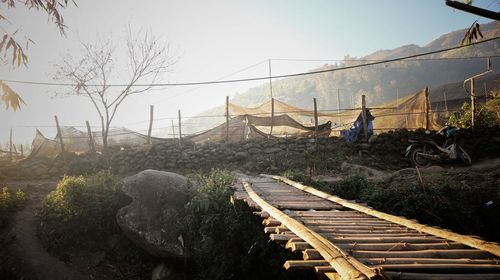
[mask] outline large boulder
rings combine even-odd
[[[188,182],[187,178],[181,175],[175,173],[153,170],[146,170],[124,179],[122,187],[122,191],[133,199],[132,203],[120,209],[117,214],[117,221],[119,225],[124,232],[132,241],[152,255],[164,258],[181,258],[184,254],[182,241],[177,224],[177,220],[183,208],[190,198],[193,192],[193,188]]]

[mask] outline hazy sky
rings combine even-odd
[[[80,54],[80,42],[92,42],[101,37],[112,37],[117,45],[117,59],[124,59],[120,46],[124,41],[124,33],[129,22],[135,30],[148,30],[170,42],[172,50],[181,57],[171,74],[162,79],[169,83],[218,80],[223,77],[230,78],[268,76],[268,59],[286,58],[299,59],[341,59],[346,55],[363,56],[380,49],[390,49],[409,44],[425,45],[442,34],[467,27],[479,17],[448,8],[442,0],[426,0],[412,1],[390,0],[369,1],[297,0],[219,0],[215,1],[165,0],[126,1],[122,0],[77,0],[78,8],[71,4],[62,12],[67,26],[66,36],[61,36],[56,28],[42,11],[29,11],[23,6],[8,11],[3,3],[0,14],[7,16],[11,23],[1,22],[2,27],[12,32],[20,28],[18,37],[22,41],[25,35],[36,42],[26,50],[30,60],[27,68],[13,69],[3,66],[0,70],[0,79],[13,79],[33,81],[51,82],[57,64],[67,52],[77,58]],[[27,105],[19,112],[0,110],[0,142],[4,144],[8,137],[9,128],[14,128],[14,140],[28,142],[34,137],[35,125],[52,138],[55,132],[53,116],[57,114],[62,125],[84,125],[86,120],[97,126],[97,115],[86,98],[56,98],[54,92],[65,89],[49,86],[24,85],[11,83],[11,87],[21,94]],[[154,104],[156,118],[164,118],[153,125],[158,128],[171,126],[169,117],[175,117],[179,108],[185,117],[222,104],[226,97],[261,83],[242,83],[213,86],[160,88],[148,94],[134,97],[126,101],[117,115],[114,126],[124,125],[137,131],[146,130],[150,104]],[[274,75],[306,71],[329,62],[293,62],[275,61],[272,65]],[[475,0],[474,5],[495,10],[499,9],[499,1],[487,1]],[[256,65],[235,75],[227,76],[252,65]],[[480,18],[480,23],[490,21]],[[120,78],[116,77],[114,81],[120,83]]]

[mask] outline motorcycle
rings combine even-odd
[[[410,159],[413,165],[420,167],[426,167],[430,165],[434,162],[439,162],[455,160],[460,160],[467,165],[470,165],[472,161],[469,155],[457,142],[457,128],[451,126],[447,124],[442,128],[428,137],[422,138],[415,138],[407,140],[411,143],[406,149],[405,156]]]

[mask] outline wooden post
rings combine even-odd
[[[24,158],[24,155],[23,144],[21,144],[20,149],[21,154],[21,158]]]
[[[317,102],[316,98],[313,98],[314,112],[314,119],[315,131],[314,136],[317,137],[318,129],[318,117],[317,106]]]
[[[150,120],[149,124],[147,140],[147,144],[151,144],[151,136],[153,123],[154,115],[154,106],[152,105],[150,105]]]
[[[407,105],[405,102],[404,106],[405,104],[404,108],[405,122],[405,123],[406,126],[404,127],[408,129],[408,118],[407,109]]]
[[[362,98],[362,112],[363,128],[365,141],[369,140],[368,139],[368,126],[367,119],[366,102],[365,96],[363,93]]]
[[[271,98],[271,125],[270,130],[269,137],[272,135],[274,123],[274,98]]]
[[[229,96],[226,96],[226,114],[225,112],[226,118],[226,143],[230,142],[229,141]]]
[[[340,108],[340,90],[338,87],[337,92],[337,107],[338,121],[339,126],[341,123]]]
[[[178,110],[178,116],[179,132],[179,141],[183,140],[182,139],[182,135],[181,122],[181,110]]]
[[[444,97],[444,101],[446,116],[449,116],[449,114],[447,102],[447,95],[445,90],[443,93]]]
[[[175,132],[174,125],[174,121],[172,118],[171,122],[172,132],[172,138],[175,138]]]
[[[474,86],[475,80],[473,77],[471,80],[471,88],[470,92],[471,96],[471,127],[474,128],[475,124],[475,115],[476,111],[475,104],[475,91]]]
[[[11,163],[13,160],[13,139],[12,141],[13,135],[13,131],[11,127],[10,129],[10,136],[9,140],[10,138],[9,145],[9,159]]]
[[[273,98],[272,83],[272,76],[271,63],[271,59],[268,60],[269,66],[269,77],[270,93],[270,97]]]
[[[65,150],[63,140],[62,133],[59,124],[57,115],[55,115],[54,118],[56,123],[57,131],[59,138],[61,149],[62,154],[63,156],[64,161],[65,159]]]
[[[425,99],[424,110],[425,114],[424,123],[424,127],[427,131],[429,128],[429,115],[430,109],[429,94],[427,86],[424,91]]]
[[[86,125],[89,139],[89,145],[91,153],[94,154],[96,153],[95,145],[91,129],[89,122],[90,121],[86,121]]]

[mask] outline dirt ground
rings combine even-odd
[[[57,178],[49,180],[29,181],[0,182],[1,185],[6,186],[13,190],[21,189],[25,191],[27,196],[26,205],[19,211],[15,213],[7,227],[0,231],[0,271],[3,279],[96,279],[92,275],[78,271],[71,267],[61,260],[45,251],[36,233],[37,223],[36,212],[41,207],[43,200],[49,192],[55,189],[57,182]],[[500,188],[500,158],[497,158],[478,162],[471,166],[452,165],[434,166],[419,170],[421,179],[424,183],[429,181],[444,180],[452,181],[463,184],[469,184],[495,186]],[[409,168],[391,172],[368,170],[364,167],[358,167],[361,173],[366,171],[370,180],[381,181],[391,185],[405,184],[409,180],[420,180],[418,174],[414,168]],[[335,182],[354,170],[346,169],[343,176],[333,177],[320,177],[320,179]]]

